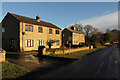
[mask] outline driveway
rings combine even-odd
[[[26,68],[32,71],[34,71],[38,69],[41,70],[45,70],[44,73],[56,68],[62,66],[60,65],[65,65],[71,63],[73,61],[75,61],[75,59],[66,59],[62,58],[52,57],[45,56],[45,55],[40,57],[36,56],[38,54],[34,53],[36,54],[32,53],[27,53],[23,54],[12,52],[8,52],[6,55],[6,59],[7,61],[18,65]]]

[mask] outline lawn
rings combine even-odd
[[[12,63],[7,62],[3,62],[5,63],[2,63],[2,78],[3,80],[6,79],[14,79],[20,76],[24,75],[29,72],[31,72],[29,70],[25,69],[25,68]]]
[[[107,46],[98,46],[97,48],[85,50],[80,51],[71,53],[69,54],[70,53],[64,54],[50,54],[46,56],[60,57],[69,58],[74,59],[78,59],[86,55],[87,54],[89,54],[98,50],[106,47]]]

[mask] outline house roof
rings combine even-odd
[[[71,29],[65,28],[66,29],[70,31],[71,32],[76,33],[83,34],[83,33],[79,31],[75,31]]]
[[[60,29],[62,29],[53,24],[48,22],[43,21],[39,20],[41,21],[39,22],[35,19],[23,16],[15,14],[8,12],[10,14],[14,17],[21,22],[23,22],[36,25],[44,26],[52,28]]]

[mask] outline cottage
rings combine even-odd
[[[72,26],[71,29],[65,28],[64,30],[63,28],[62,35],[62,43],[65,45],[69,45],[67,44],[71,43],[71,45],[83,45],[85,42],[85,35],[79,31],[77,31],[75,30],[75,26]]]
[[[36,16],[36,19],[34,19],[27,17],[11,13],[8,12],[4,19],[2,21],[2,45],[3,49],[10,51],[25,51],[38,50],[38,47],[41,46],[45,46],[46,48],[50,47],[47,45],[47,41],[52,40],[57,40],[57,42],[53,43],[51,47],[52,48],[59,48],[61,45],[61,29],[55,25],[51,23],[40,20],[40,17],[38,16]]]

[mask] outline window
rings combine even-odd
[[[5,27],[2,27],[2,32],[5,32]]]
[[[27,25],[25,27],[25,31],[29,31],[33,32],[33,26]]]
[[[56,43],[55,41],[55,45],[58,46],[59,45],[59,41],[58,39]]]
[[[81,36],[82,38],[82,33]]]
[[[82,43],[82,40],[81,41]]]
[[[64,38],[64,33],[63,36]]]
[[[75,39],[74,42],[75,44]]]
[[[78,34],[76,34],[76,37],[78,37]]]
[[[78,43],[78,40],[75,42]]]
[[[44,46],[44,40],[40,39],[38,41],[38,46]]]
[[[49,29],[49,34],[52,34],[52,29]]]
[[[56,30],[56,34],[59,34],[59,30]]]
[[[41,32],[42,34],[43,30],[42,27],[38,27],[38,32]]]
[[[33,47],[33,40],[31,39],[26,39],[25,42],[25,46],[28,47]]]
[[[74,36],[75,38],[75,33]]]

